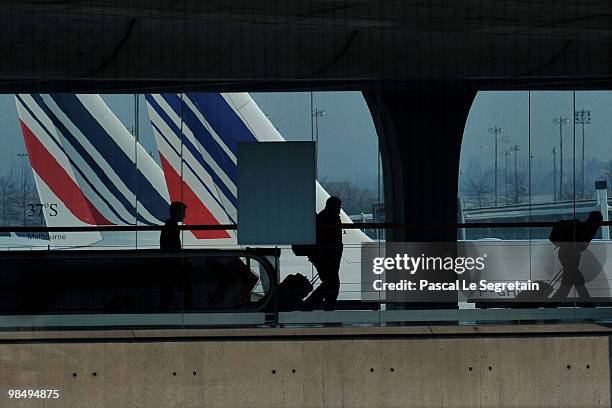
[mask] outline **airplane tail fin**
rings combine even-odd
[[[166,216],[169,200],[161,169],[127,130],[98,95],[50,94],[20,94],[15,97],[24,137],[34,172],[39,195],[44,203],[56,204],[57,211],[45,212],[45,220],[48,226],[116,225],[150,225],[162,223]],[[101,239],[100,233],[69,233],[70,239],[64,239],[61,245],[88,245]]]
[[[248,141],[286,141],[247,93],[184,93],[182,94],[146,94],[147,107],[162,161],[172,200],[178,199],[186,191],[195,193],[188,198],[208,209],[212,223],[234,222],[236,218],[237,198],[237,146],[239,142]],[[323,208],[329,195],[317,181],[316,192],[316,200],[317,212]],[[347,233],[358,242],[371,240],[360,230],[351,230]],[[351,223],[350,217],[342,211],[341,218],[344,223]],[[182,178],[183,186],[178,187]]]
[[[70,226],[108,225],[109,221],[97,211],[92,203],[81,191],[77,179],[54,126],[50,119],[38,106],[30,95],[16,95],[16,103],[23,137],[32,167],[35,182],[38,192],[46,225],[51,227]],[[94,232],[78,233],[54,234],[50,235],[50,245],[56,247],[89,245],[102,239],[100,233]]]
[[[188,206],[185,225],[202,224],[217,225],[235,223],[237,207],[236,172],[236,152],[212,128],[198,107],[198,100],[190,98],[188,94],[146,94],[145,98],[171,201],[182,201]],[[192,231],[196,239],[219,240],[236,243],[234,231],[216,230],[214,231]]]

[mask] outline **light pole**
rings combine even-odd
[[[515,166],[514,164],[515,182],[515,204],[518,204],[518,190],[519,192],[518,180],[517,163],[518,151],[520,150],[520,146],[515,144],[515,145],[511,147],[511,149],[514,154],[514,158]]]
[[[494,136],[495,142],[495,153],[494,176],[494,188],[495,206],[499,205],[498,204],[498,140],[497,136],[505,131],[502,127],[495,126],[488,129],[488,132]]]
[[[315,120],[315,140],[318,141],[318,119],[327,115],[326,111],[315,108],[315,110],[312,114]]]
[[[561,201],[563,198],[563,142],[562,129],[563,125],[569,123],[569,119],[565,118],[561,115],[557,118],[553,119],[553,123],[559,125],[560,147],[559,151],[560,157],[560,172],[559,170],[560,176],[559,197]]]
[[[581,168],[581,197],[585,199],[585,125],[591,123],[591,111],[583,109],[574,112],[574,125],[580,124],[582,128],[582,145]]]
[[[319,135],[318,122],[320,117],[323,117],[327,115],[326,111],[315,108],[314,112],[312,112],[312,116],[314,117],[315,123],[315,156],[318,163],[318,141]],[[315,172],[317,176],[318,174],[318,166],[315,166]],[[311,96],[312,98],[312,94],[311,92]],[[312,99],[311,102],[312,104]]]
[[[537,178],[539,174],[539,165],[535,172],[535,176],[532,176],[533,170],[533,165],[535,157],[535,153],[530,153],[529,157],[530,159],[528,164],[528,168],[527,172],[528,172],[527,182],[529,187],[528,191],[528,195],[529,203],[531,203],[532,199],[532,195],[531,186],[533,177]]]
[[[505,152],[504,150],[505,162],[505,179],[504,177],[505,183],[505,199],[507,205],[509,201],[508,192],[508,157],[511,153],[511,152],[506,150]]]
[[[26,201],[25,182],[24,160],[24,158],[28,157],[28,153],[17,153],[17,156],[20,157],[21,161],[22,179],[22,191],[23,197],[22,195],[23,213],[23,226],[25,226],[26,222],[26,206],[25,199]]]
[[[556,170],[556,156],[557,152],[555,147],[552,148],[553,162],[553,180],[554,192],[554,196],[553,201],[556,202],[557,200],[557,189]]]

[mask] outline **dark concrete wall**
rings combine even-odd
[[[577,334],[573,336],[515,337],[489,337],[469,336],[461,338],[376,338],[324,337],[316,339],[292,338],[239,339],[225,338],[196,339],[187,337],[166,341],[149,339],[81,341],[0,344],[0,383],[2,407],[32,406],[33,400],[7,401],[7,389],[59,389],[60,399],[44,401],[46,407],[203,407],[407,407],[610,407],[609,337],[599,335]]]

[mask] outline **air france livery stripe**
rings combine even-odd
[[[89,224],[100,225],[111,225],[110,221],[106,219],[82,193],[79,187],[61,166],[40,142],[23,122],[21,122],[22,130],[32,166],[34,170],[52,190],[57,193],[58,197],[62,197],[67,208],[81,221]]]
[[[196,207],[203,220],[211,218],[218,223],[234,223],[236,219],[237,205],[237,143],[241,141],[258,141],[221,95],[195,94],[147,94],[145,96],[152,125],[170,194],[171,199],[185,202],[190,207]],[[191,197],[186,191],[195,193]],[[195,235],[199,238],[205,234]],[[188,210],[187,215],[194,212]],[[183,201],[189,199],[191,203]]]
[[[169,202],[168,191],[160,168],[133,137],[110,110],[98,95],[49,94],[16,95],[18,106],[28,120],[37,125],[38,132],[30,132],[31,137],[38,139],[41,145],[48,152],[61,151],[69,162],[69,166],[74,170],[75,182],[80,189],[85,199],[103,218],[93,217],[91,224],[103,225],[97,221],[104,219],[111,224],[136,224],[152,225],[162,223],[167,216]],[[70,200],[60,186],[56,184],[51,190],[65,203]]]

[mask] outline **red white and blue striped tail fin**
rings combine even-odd
[[[248,93],[175,93],[169,94],[145,94],[149,114],[170,194],[171,199],[185,201],[188,207],[195,207],[203,216],[197,223],[235,223],[237,208],[237,146],[239,142],[285,141],[283,137],[268,119]],[[323,209],[329,194],[316,182],[317,211]],[[369,241],[368,237],[360,230],[346,230],[353,242]],[[235,241],[234,235],[221,230],[219,234],[198,234],[197,238],[226,238]],[[343,211],[341,215],[343,222],[350,223],[350,219]]]
[[[171,200],[184,202],[188,207],[185,225],[201,224],[216,225],[236,223],[237,211],[237,183],[236,143],[244,139],[244,133],[235,131],[232,121],[226,117],[227,104],[217,100],[194,98],[192,94],[146,94],[146,98],[148,110]],[[206,239],[209,244],[236,244],[235,231],[215,230],[213,231],[193,231],[196,239]],[[222,138],[221,135],[231,135],[231,138]]]
[[[50,94],[20,94],[15,96],[24,137],[34,172],[41,201],[58,203],[57,215],[44,214],[47,226],[112,225],[151,225],[163,223],[168,213],[169,197],[161,169],[129,132],[98,95]],[[71,233],[69,241],[63,241],[61,245],[87,245],[100,240],[100,233]]]

